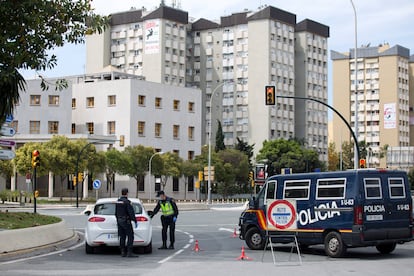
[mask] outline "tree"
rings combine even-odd
[[[0,103],[0,123],[2,123],[7,115],[13,114],[14,108],[20,99],[20,91],[25,90],[25,80],[18,70],[23,69],[45,70],[54,68],[58,62],[55,55],[50,55],[50,50],[68,43],[84,43],[85,35],[103,31],[109,21],[107,17],[95,15],[88,0],[51,0],[47,1],[35,0],[22,0],[18,1],[0,0],[0,43],[1,47],[0,56]],[[57,89],[68,85],[60,79],[57,83]],[[47,89],[48,85],[41,75],[42,81],[41,88]]]
[[[221,163],[214,172],[217,174],[217,180],[219,183],[217,191],[225,198],[239,192],[244,188],[246,188],[242,185],[247,183],[249,169],[249,165],[248,158],[244,153],[238,150],[234,149],[227,149],[217,153]]]
[[[339,155],[336,151],[334,142],[328,144],[328,171],[335,171],[339,169],[339,164],[340,160],[339,159]]]
[[[410,185],[412,191],[414,188],[414,168],[411,168],[408,173],[408,178]]]
[[[217,121],[218,125],[218,127],[216,135],[215,151],[217,152],[226,148],[224,142],[224,136],[221,123],[218,119]]]
[[[187,192],[188,178],[196,176],[199,170],[199,165],[195,162],[192,160],[186,160],[181,163],[181,168],[180,170],[182,174],[184,177],[185,189],[184,200],[186,200]]]
[[[183,161],[178,155],[178,154],[170,152],[167,152],[161,156],[161,158],[163,162],[163,168],[161,172],[161,180],[162,190],[165,190],[165,187],[169,177],[180,177],[181,173],[181,165]]]
[[[13,162],[10,160],[0,160],[0,176],[2,176],[6,181],[6,187],[10,187],[11,186],[10,179],[13,174]]]
[[[106,167],[105,176],[106,174],[107,184],[107,191],[109,190],[110,197],[112,196],[112,192],[115,188],[115,175],[120,171],[122,166],[123,166],[122,157],[122,153],[115,148],[112,148],[105,152]]]
[[[243,141],[237,137],[237,143],[235,147],[235,149],[236,149],[244,153],[245,153],[248,158],[248,161],[251,168],[252,168],[252,160],[254,153],[254,145],[256,144],[250,145],[246,142]]]

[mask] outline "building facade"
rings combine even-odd
[[[112,65],[123,71],[141,76],[147,80],[180,86],[199,87],[203,93],[202,143],[207,145],[209,137],[214,137],[217,130],[217,121],[221,121],[226,147],[234,147],[238,139],[255,145],[256,154],[264,141],[282,138],[288,139],[295,138],[305,141],[305,146],[319,151],[321,160],[327,161],[327,109],[316,102],[300,101],[284,98],[278,98],[275,106],[265,106],[264,86],[269,85],[276,85],[278,95],[290,96],[313,97],[327,103],[327,40],[329,36],[329,27],[308,19],[297,24],[296,15],[270,6],[256,11],[245,11],[220,18],[219,22],[202,18],[189,23],[187,12],[165,6],[161,6],[153,11],[139,10],[132,10],[112,15],[111,25],[104,34],[88,36],[87,41],[87,71],[100,70],[99,66]]]
[[[380,153],[384,151],[385,147],[406,147],[410,145],[410,112],[410,108],[409,81],[410,77],[409,64],[409,49],[398,45],[391,47],[388,43],[377,47],[363,47],[357,49],[357,69],[355,63],[354,48],[348,53],[331,52],[331,58],[333,62],[333,104],[336,108],[349,122],[357,136],[358,141],[365,141],[368,149],[367,158],[367,165],[371,167],[387,166],[385,158],[380,158]],[[333,120],[333,139],[338,149],[342,143],[351,141],[349,131],[339,117],[334,115]],[[358,120],[358,130],[354,129],[356,120]],[[355,87],[358,93],[355,94]]]

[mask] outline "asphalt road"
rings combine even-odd
[[[118,250],[103,250],[92,255],[86,255],[82,241],[68,250],[59,250],[38,256],[31,256],[0,263],[0,275],[155,275],[225,275],[272,274],[295,275],[395,275],[399,276],[414,275],[414,242],[397,246],[396,250],[391,255],[381,255],[373,248],[349,249],[349,253],[345,258],[333,259],[326,256],[321,246],[312,247],[307,251],[301,253],[302,265],[295,253],[290,254],[290,247],[279,247],[275,253],[277,263],[273,264],[271,252],[266,251],[262,262],[263,252],[245,249],[245,254],[250,260],[237,260],[245,243],[237,238],[232,237],[241,211],[237,208],[219,208],[214,210],[194,211],[181,211],[177,224],[176,243],[176,250],[160,250],[156,249],[161,245],[161,231],[159,214],[153,220],[154,229],[153,236],[154,253],[146,255],[142,254],[139,258],[120,258]],[[52,214],[64,218],[68,226],[82,233],[86,220],[86,216],[81,215],[78,209],[68,209],[39,210],[40,213]],[[196,239],[198,242],[200,251],[194,251]]]

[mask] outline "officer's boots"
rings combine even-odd
[[[171,243],[169,247],[169,249],[174,249],[174,243]]]
[[[166,242],[167,241],[163,241],[163,245],[157,249],[161,249],[159,250],[163,249],[167,249]]]
[[[128,248],[127,252],[126,257],[139,257],[139,256],[134,254],[133,251],[133,249],[132,248]]]
[[[122,257],[126,257],[127,255],[126,249],[125,248],[121,248],[121,255]]]

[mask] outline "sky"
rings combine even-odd
[[[348,52],[355,44],[355,18],[351,0],[225,0],[207,0],[203,1],[197,0],[175,0],[176,3],[181,5],[181,9],[188,12],[190,18],[198,19],[203,18],[211,20],[219,20],[221,16],[227,16],[237,12],[241,12],[246,9],[253,11],[257,11],[259,7],[266,5],[275,7],[297,15],[297,23],[305,19],[311,19],[330,27],[330,36],[328,40],[328,51]],[[357,42],[358,48],[362,45],[378,46],[380,44],[389,43],[391,47],[397,44],[410,49],[410,54],[414,55],[414,0],[353,0],[357,16]],[[52,52],[57,56],[58,64],[53,70],[40,73],[46,77],[57,77],[84,74],[86,55],[86,45],[68,45],[56,49]],[[107,15],[128,10],[132,7],[139,9],[143,7],[150,11],[160,4],[161,0],[91,0],[92,6],[98,14]],[[35,77],[35,71],[23,71],[24,77],[29,79]],[[165,4],[171,6],[174,0],[165,0]],[[332,70],[329,61],[328,68],[329,76]]]

